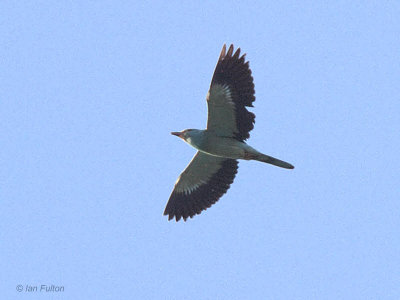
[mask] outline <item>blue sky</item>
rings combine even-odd
[[[1,293],[5,299],[369,299],[400,299],[400,159],[400,20],[400,3],[396,1],[204,1],[85,1],[2,1],[0,12],[0,191]],[[295,170],[287,170],[256,162],[241,162],[238,175],[230,189],[212,208],[185,223],[168,222],[162,214],[175,181],[196,151],[169,133],[187,128],[205,128],[207,111],[205,97],[223,43],[232,43],[246,53],[253,73],[256,92],[256,124],[248,143],[263,152],[294,164]],[[25,286],[57,285],[65,288],[63,293],[15,291],[19,284]]]

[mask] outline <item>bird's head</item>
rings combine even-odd
[[[171,132],[171,134],[177,136],[182,139],[186,141],[187,139],[187,138],[191,137],[191,134],[196,130],[194,129],[186,129],[180,132]]]

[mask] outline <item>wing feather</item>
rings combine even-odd
[[[226,53],[226,45],[224,45],[220,54],[207,97],[208,109],[208,115],[207,130],[214,130],[217,134],[225,136],[230,136],[242,141],[246,140],[249,136],[249,132],[253,129],[256,116],[245,107],[252,107],[255,100],[255,93],[253,79],[249,65],[249,61],[245,62],[245,53],[241,57],[239,47],[233,55],[233,45],[230,46]]]
[[[222,195],[226,193],[234,179],[238,168],[238,162],[233,159],[228,159],[209,155],[202,152],[198,151],[189,164],[179,177],[176,183],[165,209],[164,214],[169,216],[170,221],[174,216],[178,222],[182,217],[185,221],[188,217],[192,218],[194,215],[199,214],[219,200]]]

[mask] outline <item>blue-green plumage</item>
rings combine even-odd
[[[224,45],[219,58],[207,96],[208,114],[207,129],[203,130],[195,129],[187,129],[181,132],[171,132],[181,138],[190,145],[199,150],[190,163],[179,177],[165,209],[164,214],[169,215],[169,219],[175,218],[178,222],[181,217],[185,220],[206,209],[216,202],[228,189],[234,178],[238,168],[237,159],[256,160],[284,168],[293,169],[293,165],[264,154],[249,146],[245,141],[254,125],[255,115],[247,110],[254,100],[254,86],[248,62],[245,62],[244,55],[240,56],[240,48],[233,55],[233,45],[230,46],[227,53]]]
[[[226,158],[236,159],[255,160],[272,164],[284,168],[291,169],[295,168],[291,164],[263,154],[247,144],[243,141],[240,141],[233,137],[219,135],[218,132],[211,130],[188,129],[181,132],[173,132],[171,133],[183,139],[190,145],[200,151],[210,155]]]

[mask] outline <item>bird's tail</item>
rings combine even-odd
[[[294,166],[289,163],[286,162],[275,158],[261,153],[258,153],[254,158],[255,160],[267,163],[280,167],[288,169],[294,169]]]

